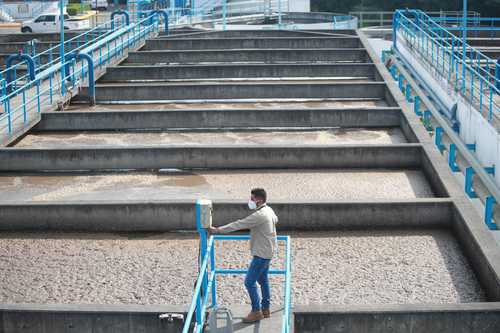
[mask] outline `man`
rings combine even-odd
[[[276,251],[277,245],[276,223],[278,222],[278,218],[271,207],[266,204],[267,196],[266,191],[261,188],[256,188],[251,190],[251,197],[248,206],[251,210],[256,210],[252,214],[243,219],[239,220],[218,228],[210,228],[209,232],[213,234],[222,233],[227,233],[244,229],[249,229],[251,238],[250,243],[251,253],[253,257],[248,270],[245,280],[245,286],[249,294],[252,306],[252,311],[242,321],[246,323],[251,323],[270,317],[270,290],[268,276],[270,262]],[[257,291],[256,281],[260,285],[262,296],[262,302]]]

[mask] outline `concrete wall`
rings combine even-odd
[[[110,201],[106,202],[27,202],[0,204],[0,230],[10,230],[105,231],[159,231],[195,230],[195,216],[194,201],[160,201],[153,202]],[[419,228],[450,228],[453,216],[453,205],[449,199],[432,198],[401,201],[349,202],[299,202],[295,203],[269,202],[280,218],[278,230],[334,230],[338,229]],[[214,225],[225,224],[244,217],[249,213],[245,202],[214,202]]]
[[[159,315],[165,313],[175,313],[184,314],[187,308],[182,306],[175,307],[169,306],[107,305],[49,305],[27,304],[0,304],[0,332],[5,333],[65,333],[69,332],[76,333],[96,333],[100,332],[111,333],[136,333],[140,332],[155,333],[177,333],[181,331],[183,322],[178,320],[171,321],[165,320],[160,320]]]
[[[498,245],[474,207],[464,193],[463,187],[452,173],[447,163],[435,146],[434,139],[429,135],[419,119],[415,114],[411,106],[406,103],[406,99],[401,92],[388,71],[381,62],[379,56],[371,47],[364,34],[360,34],[360,39],[365,46],[382,79],[387,83],[386,101],[392,105],[399,105],[408,125],[412,128],[418,142],[422,143],[422,155],[421,166],[429,180],[433,184],[433,190],[436,191],[436,187],[440,187],[452,198],[454,207],[453,211],[454,215],[452,229],[457,237],[464,252],[473,268],[486,293],[489,300],[500,301],[500,253]],[[463,323],[458,323],[457,329],[467,328],[466,332],[474,332],[471,328]],[[426,329],[425,332],[432,332],[433,330]]]
[[[170,84],[116,84],[96,85],[96,100],[101,102],[128,101],[157,101],[180,100],[211,100],[244,99],[284,99],[317,98],[321,99],[328,98],[340,98],[357,99],[361,98],[378,99],[383,99],[385,94],[385,83],[377,82],[345,83],[346,82],[334,83],[325,82],[317,83],[294,83],[284,82],[262,83],[231,83]],[[76,97],[81,100],[87,96],[87,88],[82,88],[83,93]]]
[[[328,333],[332,332],[347,333],[386,333],[390,332],[399,333],[484,333],[498,333],[500,326],[500,303],[475,303],[473,304],[416,305],[387,305],[365,306],[337,306],[333,305],[303,306],[294,308],[294,323],[296,332],[305,333]]]
[[[157,39],[151,39],[146,42],[145,47],[141,50],[203,50],[226,49],[277,49],[281,48],[292,49],[307,49],[330,48],[359,48],[361,45],[358,37],[327,37],[306,36],[302,37],[272,37],[250,38],[219,38],[215,39],[199,38],[201,39],[189,38]]]
[[[108,67],[105,74],[99,81],[128,81],[132,78],[135,80],[159,80],[163,81],[173,79],[181,79],[185,80],[192,79],[223,78],[273,78],[296,77],[360,77],[374,79],[374,66],[370,64],[341,64],[222,64],[200,65],[160,66],[155,65],[151,66],[128,66]]]
[[[474,212],[468,212],[465,214],[460,214],[461,203],[455,203],[455,207],[453,210],[453,230],[461,246],[464,253],[469,259],[469,263],[473,268],[476,276],[485,290],[490,301],[500,301],[500,253],[498,250],[498,245],[493,238],[490,232],[485,228],[474,223],[474,220],[471,218]]]
[[[332,332],[349,333],[385,333],[389,332],[434,333],[497,333],[500,326],[500,303],[477,303],[471,304],[421,305],[338,306],[330,305],[313,306],[297,306],[293,309],[295,332],[302,333],[328,333]],[[29,304],[18,305],[0,304],[0,329],[2,333],[38,333],[42,332],[59,333],[67,332],[82,333],[96,332],[117,333],[135,333],[139,332],[158,333],[177,333],[181,331],[183,322],[179,320],[170,321],[158,319],[159,314],[166,313],[184,314],[187,307],[119,305],[46,305]]]
[[[60,37],[58,33],[20,33],[16,34],[0,34],[0,43],[13,42],[26,42],[35,39],[39,41],[58,41]],[[75,32],[65,32],[65,39],[69,39],[75,37],[81,33]]]
[[[163,32],[160,32],[160,38],[167,38],[171,39],[180,38],[243,38],[276,37],[320,37],[325,31],[313,31],[295,30],[291,31],[285,30],[238,30],[216,31],[206,32],[208,31],[188,31],[172,35],[172,31],[174,32],[177,30],[172,30],[168,36]],[[348,30],[336,30],[335,34],[349,35],[356,36],[357,34],[355,30],[350,29]]]
[[[176,110],[170,111],[156,111],[150,110],[140,111],[78,112],[45,112],[41,114],[42,120],[33,130],[38,131],[80,131],[84,130],[95,131],[103,130],[156,129],[191,129],[204,128],[208,129],[235,128],[298,127],[336,127],[349,128],[353,127],[376,128],[407,127],[405,118],[401,116],[400,108],[380,108],[372,109],[357,109],[259,109],[237,110],[192,110],[188,112]],[[405,134],[411,135],[411,131],[404,130]]]
[[[125,148],[86,148],[64,149],[42,149],[6,148],[0,149],[0,171],[15,171],[64,170],[69,171],[73,170],[136,169],[140,170],[170,168],[189,169],[206,168],[210,169],[291,168],[392,168],[400,169],[419,168],[421,160],[421,147],[417,144],[394,145],[336,146],[240,146],[212,147],[208,146],[186,147],[158,147],[140,146]]]
[[[189,63],[212,62],[275,62],[279,61],[284,62],[291,62],[322,61],[326,62],[343,61],[364,62],[368,61],[366,50],[359,48],[354,49],[297,49],[292,51],[280,49],[250,49],[243,52],[240,50],[209,50],[187,51],[152,51],[130,52],[128,57],[124,63],[141,63],[148,64],[171,63]]]

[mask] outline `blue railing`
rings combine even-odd
[[[139,22],[117,29],[105,37],[93,42],[85,47],[80,47],[67,55],[65,63],[54,61],[51,66],[37,73],[34,79],[19,87],[15,87],[8,93],[5,82],[2,88],[4,93],[0,100],[0,141],[7,139],[18,129],[24,128],[36,115],[45,110],[54,108],[57,103],[63,103],[65,99],[63,85],[69,89],[79,87],[84,83],[88,83],[89,98],[91,102],[94,97],[94,83],[93,74],[95,70],[113,62],[118,58],[122,58],[129,49],[138,46],[138,43],[148,38],[151,34],[159,31],[159,21],[148,17]],[[155,18],[158,14],[152,14]]]
[[[125,21],[122,17],[117,17],[94,28],[83,32],[63,42],[66,53],[77,52],[93,44],[109,35],[118,29],[126,26]],[[56,43],[45,50],[37,53],[37,42],[26,43],[23,51],[31,56],[35,64],[35,72],[39,73],[52,66],[60,61],[59,50],[60,52],[60,43]],[[29,78],[29,74],[17,75],[17,71],[21,68],[27,65],[24,60],[11,66],[0,72],[0,84],[3,96],[8,91],[15,90],[19,85],[23,85]],[[10,75],[7,72],[13,73],[13,80],[9,82],[5,79]]]
[[[393,29],[393,46],[397,51],[400,43],[410,52],[414,53],[432,73],[447,81],[469,104],[491,120],[494,114],[500,110],[497,99],[499,93],[500,81],[498,77],[499,69],[497,61],[488,57],[480,51],[472,47],[439,24],[432,18],[419,10],[397,10],[394,16]]]
[[[245,241],[251,238],[246,235],[219,235],[211,236],[206,242],[206,231],[201,231],[200,235],[202,239],[201,245],[200,266],[199,275],[196,284],[191,304],[187,314],[182,333],[202,333],[206,317],[206,309],[215,309],[217,306],[217,292],[216,275],[241,274],[247,274],[247,269],[236,269],[218,268],[216,259],[215,246],[216,241]],[[285,265],[284,269],[270,269],[269,274],[285,275],[284,288],[284,297],[282,327],[281,333],[290,333],[291,323],[291,241],[289,236],[277,236],[278,242],[285,242]]]
[[[469,17],[466,19],[467,25],[467,33],[469,37],[488,37],[492,38],[497,36],[498,32],[500,29],[500,18],[496,17]],[[463,32],[463,18],[453,17],[433,17],[433,19],[441,25],[445,25],[448,31],[458,31]],[[488,34],[481,34],[482,30],[488,32]]]

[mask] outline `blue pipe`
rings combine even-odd
[[[89,102],[90,106],[95,105],[95,89],[94,66],[94,62],[92,58],[89,54],[85,53],[71,53],[66,56],[66,73],[69,77],[70,69],[70,63],[72,59],[81,60],[86,60],[88,68],[88,79],[89,83],[88,92]]]
[[[111,15],[111,30],[114,30],[114,19],[116,15],[121,15],[125,16],[125,20],[127,27],[130,23],[130,16],[128,12],[129,11],[121,10],[115,10]]]
[[[19,54],[13,54],[8,56],[6,60],[6,64],[7,70],[6,76],[7,92],[10,93],[11,89],[12,76],[12,72],[16,70],[15,68],[12,68],[12,63],[17,60],[18,61],[25,61],[28,65],[28,71],[29,77],[31,81],[35,80],[35,64],[33,59],[30,55],[18,53]]]

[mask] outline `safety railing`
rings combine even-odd
[[[74,52],[78,52],[104,38],[116,30],[126,26],[126,20],[121,15],[96,27],[78,34],[70,38],[64,42],[64,48],[66,53]],[[37,52],[37,41],[32,41],[26,44],[23,54],[29,54],[34,63],[36,74],[41,72],[52,66],[60,61],[60,43],[55,43],[51,46],[43,51]],[[23,85],[29,78],[30,73],[18,75],[18,71],[30,65],[24,60],[10,66],[7,62],[7,68],[0,72],[0,85],[3,95],[10,91],[15,90],[19,85]],[[10,76],[10,80],[6,79]]]
[[[463,189],[469,198],[478,198],[484,205],[484,212],[483,216],[485,225],[491,230],[498,230],[499,226],[498,217],[498,204],[500,200],[500,190],[495,181],[495,165],[484,166],[480,161],[476,152],[482,148],[476,142],[468,144],[464,142],[457,130],[443,114],[438,102],[438,98],[434,98],[431,87],[427,86],[418,76],[414,68],[408,64],[396,54],[392,55],[390,51],[385,51],[382,57],[389,70],[404,96],[407,103],[412,106],[413,112],[419,118],[430,135],[434,137],[434,143],[439,152],[446,158],[451,171],[455,173],[462,172],[465,181]]]
[[[386,26],[390,26],[393,22],[394,11],[353,11],[348,14],[358,18],[359,26],[361,28],[365,27]],[[427,11],[426,13],[430,16],[434,18],[448,17],[449,18],[459,18],[463,15],[461,11]],[[473,18],[481,17],[479,13],[474,11],[468,11],[468,17]]]
[[[0,99],[0,141],[3,141],[10,136],[18,129],[25,127],[35,115],[47,109],[53,108],[56,103],[64,103],[67,94],[71,92],[73,88],[81,87],[83,83],[88,82],[88,93],[91,104],[95,98],[94,71],[114,62],[118,58],[123,57],[126,51],[138,45],[138,43],[159,31],[158,20],[152,18],[157,14],[153,14],[149,17],[145,18],[141,21],[118,29],[86,47],[81,47],[66,55],[65,62],[54,62],[51,67],[47,68],[40,72],[27,83],[8,92],[5,83],[3,87],[4,94]]]
[[[215,246],[216,241],[245,241],[251,238],[246,235],[217,235],[211,236],[206,242],[206,234],[201,234],[202,239],[201,246],[201,260],[199,274],[195,287],[193,298],[186,317],[182,333],[202,333],[206,319],[206,314],[208,309],[215,309],[217,306],[217,292],[216,275],[241,274],[247,274],[247,269],[238,269],[218,268],[216,259]],[[268,274],[279,275],[284,275],[284,297],[282,326],[281,333],[290,333],[291,323],[291,241],[289,236],[277,236],[278,242],[285,242],[285,265],[284,269],[270,269]],[[201,232],[206,233],[206,231]]]
[[[478,50],[472,47],[436,22],[429,16],[419,10],[398,10],[394,16],[393,29],[393,46],[397,51],[400,43],[418,59],[422,62],[424,66],[436,76],[446,81],[450,85],[473,107],[491,121],[493,115],[499,111],[499,107],[497,97],[499,93],[500,81],[498,77],[499,70],[497,61],[488,57]]]
[[[467,31],[467,35],[470,37],[496,37],[500,28],[500,18],[494,17],[466,17]],[[445,26],[448,31],[458,31],[463,32],[463,18],[455,17],[437,17],[433,18],[436,22],[443,26]],[[480,33],[484,31],[488,33]]]

